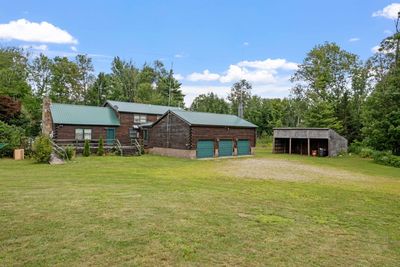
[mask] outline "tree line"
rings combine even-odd
[[[274,127],[321,127],[333,129],[348,139],[350,143],[358,142],[365,146],[381,151],[387,150],[396,155],[400,155],[400,66],[398,46],[399,34],[395,34],[382,41],[378,52],[363,62],[358,55],[348,52],[336,44],[327,42],[316,46],[308,52],[305,58],[291,78],[293,85],[289,97],[281,99],[267,99],[251,94],[251,85],[244,80],[234,84],[227,100],[220,98],[213,93],[201,95],[194,99],[191,110],[224,113],[237,113],[239,95],[244,103],[244,118],[258,125],[258,135],[271,135]]]
[[[245,118],[258,126],[258,135],[271,135],[274,127],[324,127],[331,128],[348,138],[350,142],[361,142],[377,150],[389,150],[396,154],[400,154],[400,67],[397,44],[399,34],[395,34],[382,41],[380,51],[363,62],[359,56],[343,49],[336,44],[327,42],[316,46],[309,51],[291,78],[293,86],[288,97],[281,99],[270,99],[251,94],[252,85],[246,79],[234,83],[226,99],[218,96],[214,93],[202,94],[196,97],[188,109],[194,111],[235,114],[243,107]],[[111,71],[107,73],[101,72],[95,75],[92,59],[86,55],[78,55],[74,58],[60,57],[51,58],[42,54],[33,58],[24,49],[12,48],[0,48],[0,119],[3,127],[9,126],[18,127],[27,136],[35,136],[40,132],[41,109],[42,97],[49,96],[53,102],[102,106],[106,99],[115,100],[184,107],[184,96],[181,90],[181,83],[174,78],[173,71],[166,69],[162,62],[158,61],[138,67],[132,62],[116,57],[112,60]]]

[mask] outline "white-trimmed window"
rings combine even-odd
[[[91,138],[92,130],[90,129],[84,129],[84,139],[87,140],[91,140]]]
[[[75,129],[75,139],[78,140],[91,140],[91,138],[92,130],[90,129]]]
[[[147,115],[138,114],[134,114],[134,123],[143,124],[141,123],[146,123],[147,121]]]
[[[83,129],[75,129],[75,139],[78,140],[83,140],[84,135],[83,134]]]

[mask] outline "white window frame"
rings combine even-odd
[[[84,130],[81,128],[76,128],[75,131],[75,140],[84,140]]]
[[[84,140],[91,140],[92,138],[92,129],[84,129]]]
[[[134,114],[134,123],[139,124],[147,123],[147,115],[143,114]]]
[[[75,140],[91,140],[92,134],[92,129],[75,128]]]

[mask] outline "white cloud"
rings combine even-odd
[[[178,73],[173,75],[176,80],[182,80],[185,78],[180,74]]]
[[[70,49],[75,52],[79,51],[78,50],[76,46],[71,46]]]
[[[195,72],[187,76],[186,79],[190,81],[215,81],[219,79],[220,78],[220,74],[210,73],[211,72],[207,69],[201,73]]]
[[[298,67],[297,63],[288,61],[284,59],[265,59],[267,60],[243,61],[230,65],[226,71],[219,73],[211,73],[208,69],[200,73],[195,72],[187,76],[182,85],[182,92],[186,95],[185,100],[186,105],[189,106],[197,95],[206,93],[213,92],[220,96],[225,98],[228,94],[233,83],[245,78],[252,84],[253,88],[252,93],[263,97],[267,97],[271,98],[288,96],[292,85],[290,81],[290,76]]]
[[[295,71],[298,67],[298,63],[290,62],[284,59],[265,59],[267,60],[243,61],[239,62],[235,64],[230,65],[226,71],[220,74],[216,73],[211,73],[208,69],[203,71],[202,73],[195,72],[187,76],[186,79],[193,82],[204,81],[218,81],[222,83],[230,83],[235,82],[242,79],[245,79],[255,84],[266,84],[275,83],[277,79],[280,72]]]
[[[246,61],[242,61],[237,64],[240,67],[246,67],[258,69],[269,70],[275,70],[279,69],[290,70],[296,70],[298,66],[298,64],[297,63],[289,62],[284,59],[265,59],[267,60]]]
[[[226,99],[231,89],[231,85],[205,85],[207,86],[199,85],[189,85],[183,84],[181,88],[183,93],[185,94],[185,103],[187,107],[190,107],[195,97],[196,97],[200,94],[206,94],[212,92],[218,95],[218,96]],[[252,94],[267,98],[282,98],[288,96],[292,87],[292,85],[289,80],[289,77],[283,77],[275,81],[277,82],[273,84],[257,85],[253,85]]]
[[[181,53],[177,53],[179,54],[175,54],[174,57],[177,58],[182,58],[185,56]]]
[[[379,50],[380,46],[378,45],[377,45],[373,47],[372,46],[371,51],[372,53],[376,53],[381,52]]]
[[[350,37],[349,42],[356,42],[360,40],[360,38],[354,37],[355,38],[351,38]]]
[[[380,10],[377,11],[372,14],[373,17],[383,17],[389,19],[397,19],[398,15],[398,13],[400,10],[400,3],[393,3]]]
[[[243,45],[245,46],[249,46],[249,42],[244,42]]]
[[[371,48],[371,52],[375,54],[376,53],[381,53],[385,54],[389,53],[393,53],[395,52],[395,48],[394,48],[391,50],[385,50],[381,51],[379,50],[381,46],[379,45],[377,45]]]
[[[63,44],[76,44],[79,42],[71,34],[66,31],[59,28],[50,23],[44,21],[39,23],[29,21],[25,19],[20,19],[15,21],[11,21],[6,24],[0,24],[0,39],[7,40],[16,40],[30,42],[50,43]]]
[[[44,44],[40,45],[25,45],[19,46],[22,48],[26,50],[34,50],[42,52],[48,51],[48,46]]]

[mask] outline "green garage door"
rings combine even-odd
[[[237,154],[240,155],[249,155],[250,153],[250,143],[248,139],[241,139],[243,140],[238,140],[237,145]]]
[[[221,157],[228,156],[232,156],[233,152],[233,144],[232,140],[220,140],[219,143],[219,156]]]
[[[197,148],[196,152],[197,154],[197,158],[203,158],[214,157],[214,142],[211,140],[199,140],[197,143]]]

